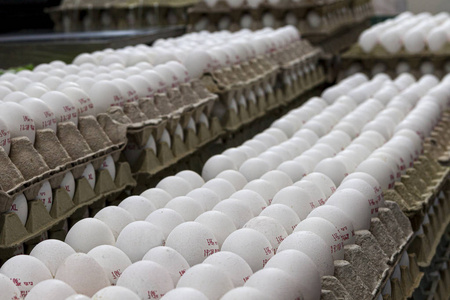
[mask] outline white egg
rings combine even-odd
[[[243,174],[237,171],[233,170],[225,170],[216,176],[216,178],[220,178],[226,180],[232,184],[236,190],[241,190],[248,182],[246,178]]]
[[[64,241],[76,251],[86,253],[92,249],[100,245],[115,245],[115,239],[113,234],[108,226],[104,222],[94,218],[86,218],[79,221],[69,230]]]
[[[299,251],[290,249],[278,253],[266,265],[267,268],[276,268],[284,271],[293,276],[297,284],[299,285],[305,300],[312,300],[320,298],[321,284],[321,279],[317,268],[314,262],[305,254]]]
[[[98,211],[94,218],[104,222],[110,229],[113,235],[116,240],[118,236],[122,229],[130,223],[135,221],[135,219],[131,213],[124,209],[120,207],[114,206],[108,206]]]
[[[167,203],[165,207],[173,210],[177,212],[182,216],[185,221],[193,221],[201,214],[205,211],[203,207],[200,203],[196,201],[192,198],[187,196],[179,196],[174,198]]]
[[[123,99],[122,95],[119,89],[110,81],[100,80],[93,84],[89,90],[88,94],[94,106],[93,112],[94,114],[105,113],[109,107],[113,106],[117,106],[121,107],[124,105],[125,99]]]
[[[22,194],[18,194],[20,195],[16,196],[11,205],[9,212],[14,212],[18,217],[22,224],[25,226],[27,221],[28,215],[28,206],[27,201],[24,195]]]
[[[36,258],[32,256],[24,255],[19,255],[11,258],[6,261],[0,269],[0,273],[6,276],[16,285],[20,292],[22,296],[26,296],[34,286],[41,282],[45,280],[52,279],[53,277],[48,269],[45,264]]]
[[[75,290],[70,286],[66,283],[60,280],[54,279],[50,279],[42,281],[32,288],[32,289],[28,294],[26,298],[32,300],[37,300],[44,299],[53,300],[64,299],[75,294],[76,294]]]
[[[34,144],[35,138],[35,124],[30,114],[20,105],[16,103],[10,102],[4,103],[0,102],[0,118],[8,125],[10,134],[10,138],[22,137],[23,136],[28,138],[32,144]],[[7,141],[5,144],[5,148],[7,148]]]
[[[220,173],[223,171],[228,170],[237,170],[237,168],[233,161],[228,156],[222,155],[215,155],[208,159],[205,163],[203,167],[202,173],[202,177],[207,181],[214,178]]]
[[[49,182],[50,181],[45,181],[42,185],[42,186],[38,192],[36,199],[42,201],[48,213],[51,210],[53,202],[53,194],[51,186]]]
[[[266,180],[262,179],[257,179],[252,181],[251,181],[247,184],[244,186],[243,190],[249,190],[253,191],[257,193],[266,201],[267,205],[271,204],[273,198],[277,192],[277,190],[273,184]]]
[[[317,164],[314,170],[314,172],[321,173],[325,175],[331,179],[335,185],[337,187],[348,174],[348,171],[345,164],[340,160],[336,158],[326,158]]]
[[[221,299],[222,300],[268,300],[272,299],[271,296],[270,296],[259,290],[255,288],[251,287],[243,286],[245,287],[241,287],[235,288],[226,293]]]
[[[132,264],[131,260],[128,257],[125,253],[118,248],[108,245],[102,245],[94,248],[87,253],[90,256],[96,260],[98,264],[102,267],[107,275],[111,285],[116,285],[118,279],[126,268]]]
[[[193,189],[189,182],[185,179],[180,177],[174,176],[168,176],[161,180],[156,186],[156,188],[162,189],[168,193],[173,197],[184,196],[188,193]]]
[[[2,274],[0,274],[0,289],[2,292],[2,297],[6,300],[10,300],[21,299],[21,293],[20,291],[10,278]]]
[[[73,104],[76,108],[79,116],[83,116],[92,115],[94,114],[94,104],[91,100],[87,93],[80,88],[74,87],[68,87],[61,89],[61,92],[65,94],[72,102]]]
[[[174,288],[174,284],[168,271],[161,265],[152,261],[145,260],[147,261],[138,261],[127,268],[122,274],[117,283],[117,286],[125,287],[136,293],[140,299],[149,298],[161,298],[168,292]]]
[[[304,299],[302,292],[300,288],[296,283],[294,277],[288,273],[280,269],[276,268],[265,268],[257,272],[246,282],[245,287],[253,287],[257,289],[270,296],[271,298],[276,299],[282,295],[288,299]]]
[[[239,172],[244,175],[248,182],[259,178],[264,174],[270,171],[270,167],[268,163],[262,159],[260,158],[250,158],[243,163],[239,169]]]
[[[55,115],[57,122],[73,122],[77,127],[78,123],[78,113],[76,108],[70,99],[64,94],[60,92],[56,91],[50,91],[41,96],[41,100],[46,103],[51,110]]]
[[[52,239],[48,239],[39,243],[34,247],[30,253],[30,255],[38,259],[45,264],[54,277],[58,268],[64,261],[67,257],[75,253],[75,250],[67,244],[61,241]]]
[[[185,171],[178,172],[175,176],[177,176],[183,178],[188,181],[193,189],[200,188],[205,182],[201,176],[195,172],[189,170],[185,170]]]
[[[261,179],[266,180],[270,182],[275,186],[277,190],[281,190],[281,189],[291,185],[294,183],[293,182],[290,176],[284,172],[277,170],[273,170],[266,173],[262,176],[261,175]]]
[[[288,235],[282,224],[277,220],[273,218],[269,217],[262,216],[258,216],[253,218],[246,223],[243,228],[247,228],[254,229],[265,235],[271,244],[274,254],[276,254],[279,245]]]
[[[203,262],[205,258],[219,251],[218,243],[212,231],[204,225],[197,222],[185,222],[174,228],[167,238],[166,242],[166,246],[172,248],[182,255],[191,266],[198,264]]]
[[[217,193],[210,189],[201,187],[203,188],[197,188],[189,192],[189,193],[185,196],[190,197],[200,204],[204,210],[204,211],[208,211],[212,209],[215,205],[221,201],[220,197]]]
[[[235,189],[233,185],[228,181],[224,179],[219,178],[215,178],[206,182],[202,187],[202,188],[206,188],[211,190],[215,192],[221,199],[222,200],[230,197],[235,191]]]
[[[300,220],[303,220],[315,206],[311,197],[306,190],[296,186],[290,186],[280,190],[278,193],[276,193],[272,201],[272,204],[283,204],[287,206],[293,210],[297,215]]]
[[[203,293],[196,289],[188,287],[179,287],[181,288],[176,288],[170,291],[166,294],[164,296],[162,299],[167,300],[176,300],[180,299],[189,300],[208,300],[208,299]]]
[[[100,290],[93,295],[92,300],[102,300],[100,299],[118,300],[124,299],[131,300],[137,300],[141,299],[137,294],[130,290],[126,288],[118,286],[109,286],[111,287],[106,287]]]
[[[151,188],[141,193],[140,196],[147,198],[148,200],[152,202],[156,209],[162,208],[173,198],[169,193],[162,189],[158,188]]]

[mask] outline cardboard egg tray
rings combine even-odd
[[[0,248],[8,248],[16,246],[41,234],[68,217],[80,208],[100,200],[112,199],[119,195],[122,191],[135,185],[128,163],[116,163],[117,173],[115,182],[106,170],[98,170],[107,156],[111,155],[116,162],[125,146],[126,141],[125,128],[112,120],[107,114],[100,114],[98,120],[91,116],[79,118],[78,128],[72,123],[59,123],[57,135],[51,129],[37,130],[36,139],[34,146],[27,138],[12,138],[10,157],[0,148],[0,159],[4,168],[3,171],[0,194]],[[16,214],[9,211],[15,197],[23,192],[28,202],[28,216],[27,223],[23,225]],[[54,201],[51,211],[47,212],[41,200],[35,200],[40,189],[45,181],[49,181],[54,193]],[[70,199],[69,195],[60,185],[65,173],[71,171],[76,181],[76,188],[74,198]],[[85,168],[91,162],[97,172],[96,186],[93,190],[82,175]]]
[[[417,77],[423,76],[422,66],[424,63],[431,64],[434,69],[434,74],[439,77],[441,77],[447,73],[446,65],[449,61],[450,57],[450,43],[447,43],[439,52],[432,52],[427,49],[417,54],[412,54],[408,53],[403,49],[396,53],[389,53],[380,45],[376,45],[370,53],[365,53],[356,42],[347,52],[342,55],[341,70],[345,71],[350,69],[350,67],[358,67],[363,73],[371,74],[374,67],[377,66],[384,68],[386,73],[392,76],[397,76],[396,68],[399,63],[407,63],[410,69],[409,73]]]
[[[236,31],[242,28],[241,19],[244,15],[251,17],[251,24],[249,29],[256,30],[265,27],[262,21],[263,17],[266,13],[271,13],[274,18],[273,28],[278,28],[288,24],[297,27],[305,38],[311,39],[320,38],[324,35],[329,36],[341,28],[350,25],[361,22],[372,15],[372,10],[371,1],[365,0],[338,0],[334,1],[282,1],[272,6],[268,1],[256,8],[245,6],[234,8],[229,7],[225,1],[218,1],[214,7],[208,7],[204,2],[200,2],[188,10],[188,31],[196,31],[205,30],[214,31],[226,29],[232,31]],[[311,11],[316,12],[323,20],[318,28],[312,28],[306,20],[306,14]],[[200,28],[198,24],[199,20],[206,20],[207,28]],[[295,20],[290,19],[291,15],[295,17]],[[228,22],[222,22],[225,18]]]
[[[71,0],[67,0],[62,2],[60,6],[48,8],[46,11],[55,24],[55,30],[64,32],[81,31],[110,30],[119,29],[119,30],[141,28],[153,26],[176,25],[185,25],[187,18],[187,9],[199,1],[195,0],[147,0],[141,1],[131,0],[127,1],[117,0],[108,0],[104,1],[94,0],[85,0],[79,1]]]

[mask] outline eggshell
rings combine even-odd
[[[156,188],[160,188],[168,193],[173,197],[184,196],[188,193],[193,189],[189,182],[183,178],[175,176],[168,176],[161,180],[156,186]]]
[[[336,191],[336,186],[332,180],[329,177],[322,173],[313,172],[305,176],[303,179],[304,180],[310,181],[316,184],[324,194],[327,199]]]
[[[210,300],[219,300],[221,297],[223,295],[234,287],[232,282],[230,278],[223,270],[216,266],[208,264],[199,264],[187,270],[185,274],[180,279],[177,285],[177,288],[184,287],[192,287],[198,290],[207,296]]]
[[[183,178],[188,181],[193,189],[200,188],[205,182],[201,176],[195,172],[189,170],[185,170],[185,171],[178,172],[175,176]]]
[[[49,212],[50,212],[53,202],[53,194],[51,186],[49,182],[50,181],[45,181],[40,189],[36,198],[36,200],[38,200],[42,201],[48,213]]]
[[[225,170],[216,176],[216,178],[221,178],[226,180],[232,184],[236,190],[241,190],[248,182],[246,178],[240,172],[233,170]]]
[[[90,163],[88,164],[87,164],[85,169],[82,174],[82,178],[83,176],[88,182],[91,188],[93,189],[95,188],[96,180],[96,175],[95,170],[92,164]]]
[[[145,220],[146,221],[158,227],[162,232],[166,238],[174,228],[185,221],[181,215],[177,212],[171,209],[167,208],[162,208],[156,210],[149,214]]]
[[[251,287],[243,286],[245,287],[241,287],[235,288],[226,293],[221,299],[222,300],[268,300],[272,299],[270,296],[255,288]]]
[[[125,287],[136,293],[139,297],[141,299],[152,297],[153,298],[161,298],[168,292],[174,288],[174,284],[168,271],[161,265],[152,261],[144,260],[146,261],[138,261],[127,268],[122,274],[117,283],[117,286]]]
[[[248,182],[259,178],[264,174],[270,170],[270,168],[269,164],[260,158],[250,158],[243,163],[239,169],[239,172],[244,175]]]
[[[243,146],[248,146],[252,148],[252,149],[256,151],[256,155],[258,155],[262,153],[268,149],[269,148],[266,144],[259,140],[253,139],[251,140],[249,140],[243,143]],[[226,151],[222,154],[226,155],[225,153]],[[238,147],[237,149],[239,149]],[[250,159],[250,156],[249,157]]]
[[[288,235],[282,224],[275,219],[268,217],[262,216],[258,216],[251,219],[245,224],[243,228],[247,228],[254,229],[265,235],[267,239],[268,239],[272,246],[273,253],[276,254],[279,245]]]
[[[63,179],[60,184],[60,187],[64,189],[68,194],[71,199],[73,199],[75,192],[75,180],[71,171],[69,171],[64,175]]]
[[[237,199],[249,206],[254,216],[258,215],[266,208],[267,204],[263,197],[259,194],[256,192],[252,190],[238,190],[238,191],[231,195],[230,198],[235,199]]]
[[[299,251],[290,249],[278,253],[266,265],[267,268],[276,268],[285,271],[293,277],[303,293],[305,300],[314,300],[320,298],[321,286],[321,279],[317,268],[314,262],[305,254]]]
[[[72,247],[65,243],[61,241],[52,239],[48,239],[39,243],[34,247],[30,253],[30,255],[40,260],[48,269],[51,273],[53,278],[55,275],[57,270],[61,263],[69,256],[75,253]]]
[[[133,216],[135,220],[140,221],[145,220],[146,217],[151,213],[156,210],[156,208],[151,201],[150,201],[146,198],[142,196],[131,196],[126,198],[117,206],[126,210]]]
[[[395,179],[394,173],[393,173],[391,168],[383,161],[379,159],[373,158],[372,159],[368,159],[364,161],[356,168],[355,172],[361,172],[366,173],[374,177],[381,186],[382,190],[386,190],[392,188],[394,183]]]
[[[215,236],[218,243],[219,248],[221,247],[224,241],[232,232],[236,230],[236,226],[230,217],[228,217],[225,213],[218,211],[207,211],[195,219],[195,222],[201,223],[209,229]]]
[[[62,281],[54,279],[51,279],[42,281],[33,287],[31,291],[28,294],[26,298],[28,299],[35,300],[45,299],[52,300],[64,299],[72,295],[76,294],[75,290],[66,283]]]
[[[275,136],[268,133],[260,133],[253,137],[253,140],[259,141],[264,144],[267,148],[269,148],[278,144],[279,142]]]
[[[22,224],[25,226],[28,216],[28,206],[27,201],[24,195],[22,194],[18,194],[20,195],[16,196],[8,212],[14,212],[18,217]]]
[[[27,98],[19,102],[23,107],[33,119],[35,124],[36,128],[39,129],[49,128],[56,132],[57,128],[56,129],[57,120],[55,115],[48,105],[40,99],[34,98]]]
[[[0,102],[0,118],[8,125],[10,133],[10,138],[22,137],[23,136],[28,138],[32,144],[34,144],[35,138],[35,125],[33,120],[30,114],[20,105],[16,103],[11,102],[3,103]],[[7,146],[4,147],[7,148]]]
[[[187,196],[180,196],[174,198],[167,203],[165,207],[173,210],[177,212],[182,216],[185,221],[192,221],[205,211],[201,203],[199,203],[192,198]]]
[[[286,297],[286,299],[304,299],[302,292],[299,287],[296,283],[293,276],[282,270],[277,268],[264,268],[264,269],[254,273],[245,284],[246,287],[252,287],[256,288],[266,294],[271,296],[273,299],[277,299],[280,297]]]
[[[229,277],[232,280],[234,287],[239,287],[244,285],[244,284],[249,278],[253,273],[250,267],[244,259],[234,253],[225,251],[221,251],[210,256],[202,263],[205,264],[209,264],[218,267],[224,271]]]
[[[199,204],[200,204],[204,211],[207,211],[212,209],[221,200],[218,194],[212,190],[207,188],[196,188],[188,193],[186,196],[191,198],[197,202]]]
[[[380,208],[384,206],[384,200],[383,191],[380,184],[378,182],[375,178],[370,175],[366,173],[360,172],[354,172],[348,176],[344,179],[343,183],[348,180],[355,179],[359,179],[363,180],[369,184],[370,185],[377,196],[377,200],[379,204]]]
[[[92,299],[95,300],[100,300],[104,299],[115,300],[127,299],[132,300],[137,300],[141,299],[137,294],[130,290],[126,288],[118,286],[111,286],[102,289],[97,292],[97,293],[93,295]]]
[[[218,243],[214,235],[210,229],[204,225],[197,222],[185,222],[174,228],[167,238],[166,246],[174,249],[182,255],[191,266],[201,263],[206,257],[219,251]]]
[[[247,160],[249,157],[246,152],[243,151],[238,149],[239,148],[229,148],[222,153],[222,155],[228,156],[234,163],[237,168],[239,168],[245,160]],[[263,152],[265,149],[264,147],[264,149]]]
[[[289,186],[281,190],[275,195],[273,199],[272,204],[283,204],[287,206],[293,210],[296,214],[300,220],[304,219],[309,213],[313,208],[314,205],[311,198],[307,192],[303,189],[299,187],[295,186]]]
[[[268,170],[273,170],[277,168],[279,165],[283,163],[284,159],[279,153],[272,151],[265,151],[258,156],[257,159],[262,160],[269,166]]]
[[[346,167],[344,163],[338,159],[334,158],[326,158],[317,164],[314,170],[314,172],[322,173],[323,174],[330,178],[334,183],[337,186],[341,183],[344,178],[348,175],[348,172]]]
[[[120,233],[115,244],[115,246],[124,252],[130,259],[133,263],[142,259],[145,254],[151,249],[155,247],[164,245],[165,239],[163,232],[156,226],[148,222],[142,221],[136,221],[127,225]]]
[[[90,256],[96,260],[98,264],[102,267],[107,275],[111,285],[116,285],[117,281],[121,274],[126,268],[132,264],[131,260],[128,257],[122,250],[113,246],[107,245],[102,245],[94,248],[87,253]]]
[[[300,222],[294,231],[296,232],[305,231],[313,232],[319,236],[327,243],[328,247],[331,251],[331,256],[332,254],[334,260],[340,260],[344,259],[344,244],[342,239],[340,230],[336,228],[334,224],[325,219],[321,218],[313,217],[309,217]]]
[[[47,105],[55,115],[57,122],[73,122],[77,127],[78,123],[78,114],[77,109],[69,98],[63,93],[56,91],[51,91],[41,95],[40,99],[47,104]]]
[[[66,300],[91,300],[91,298],[84,295],[78,294],[74,294],[76,295],[73,295],[65,299]]]
[[[324,194],[319,186],[315,183],[311,181],[307,180],[301,180],[294,183],[294,186],[302,188],[306,192],[309,194],[311,207],[313,209],[322,205],[325,204],[326,198],[325,194]]]
[[[115,239],[113,234],[108,226],[104,222],[99,220],[95,218],[86,218],[79,221],[74,225],[71,228],[66,235],[65,242],[70,246],[77,252],[87,253],[92,249],[100,245],[115,245]]]
[[[89,90],[88,93],[89,96],[94,105],[93,114],[105,113],[109,107],[114,106],[118,106],[122,107],[125,103],[125,99],[123,99],[122,95],[118,87],[117,87],[110,81],[104,80],[100,80],[93,84]]]
[[[98,211],[94,218],[104,222],[109,228],[113,234],[113,235],[116,240],[118,236],[122,229],[130,223],[135,221],[135,219],[131,213],[121,207],[113,206],[108,206]]]
[[[169,193],[162,189],[158,188],[151,188],[141,193],[140,196],[147,198],[148,200],[152,202],[156,209],[162,208],[174,197],[169,194]]]
[[[355,231],[360,230],[368,230],[370,227],[370,207],[368,202],[364,195],[360,192],[354,189],[345,188],[337,191],[329,198],[326,204],[327,205],[335,206],[341,209],[352,221]]]
[[[230,251],[242,257],[250,266],[253,272],[255,272],[261,269],[273,255],[271,244],[263,234],[253,229],[243,228],[244,229],[239,229],[229,235],[222,245],[222,251]]]
[[[191,268],[190,267],[186,260],[175,250],[169,247],[161,246],[150,249],[145,255],[142,260],[147,260],[155,262],[159,264],[165,268],[169,273],[175,285],[177,284],[181,276],[183,276],[187,269]]]
[[[285,173],[281,171],[277,170],[273,170],[266,173],[262,176],[261,175],[261,179],[266,180],[270,182],[275,186],[278,191],[284,188],[293,184],[293,182],[291,178]]]
[[[196,289],[188,287],[179,287],[181,288],[176,288],[170,291],[166,294],[164,296],[162,299],[167,300],[176,300],[180,299],[189,300],[208,300],[208,298],[201,292]]]
[[[244,186],[243,190],[251,190],[257,193],[262,196],[262,198],[266,201],[267,205],[271,205],[270,204],[277,191],[273,184],[263,179],[257,179],[250,182]]]
[[[21,293],[15,284],[10,279],[10,278],[2,274],[0,274],[0,289],[2,292],[2,297],[6,300],[14,300],[21,299]]]
[[[315,264],[318,270],[321,277],[327,275],[331,275],[334,273],[334,269],[333,258],[327,245],[325,241],[320,237],[316,234],[308,231],[301,231],[299,232],[295,232],[288,236],[280,245],[278,249],[279,253],[286,250],[290,249],[297,250],[307,255]]]
[[[224,179],[219,178],[215,178],[206,182],[202,187],[202,188],[206,188],[211,190],[215,192],[222,200],[227,198],[236,191],[235,190],[234,186],[228,181]]]

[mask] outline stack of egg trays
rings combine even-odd
[[[287,105],[304,93],[312,89],[326,80],[323,67],[319,62],[322,56],[322,50],[314,47],[306,40],[304,39],[291,46],[291,51],[299,55],[293,59],[289,59],[280,55],[273,55],[273,58],[278,61],[280,68],[280,72],[277,79],[279,83],[276,90],[276,97],[279,103],[283,103]],[[292,80],[293,76],[295,73],[294,80]]]
[[[182,159],[189,156],[208,143],[216,139],[224,132],[217,118],[213,117],[211,113],[214,103],[218,101],[218,96],[208,91],[201,80],[194,80],[188,83],[183,83],[177,91],[184,105],[170,112],[165,105],[171,100],[170,96],[173,92],[157,94],[152,98],[145,98],[139,99],[138,103],[127,103],[123,108],[115,107],[109,110],[110,116],[116,121],[126,126],[128,142],[143,150],[136,161],[132,163],[131,170],[139,186],[146,186],[156,174],[176,164]],[[156,143],[156,153],[150,148],[144,147],[151,136]],[[165,129],[170,134],[170,147],[168,142],[160,139]],[[184,140],[176,133],[177,127],[182,127]],[[208,125],[200,119],[202,115],[206,117]],[[195,130],[189,124],[190,120],[194,120]]]
[[[396,53],[389,53],[380,45],[376,45],[372,51],[368,53],[364,52],[356,42],[349,50],[342,55],[342,65],[341,69],[344,71],[355,65],[359,66],[361,72],[371,74],[373,67],[377,65],[384,67],[386,73],[393,76],[397,76],[396,68],[399,63],[407,63],[411,70],[407,71],[417,77],[423,76],[421,67],[424,63],[431,64],[434,69],[434,74],[439,77],[441,77],[449,72],[445,68],[446,63],[448,63],[450,58],[450,43],[448,43],[442,47],[438,52],[432,52],[427,49],[417,54],[413,54],[406,52],[403,48]]]
[[[11,143],[11,150],[8,158],[4,150],[0,147],[0,158],[2,166],[0,197],[0,251],[4,254],[11,256],[13,250],[25,242],[37,237],[51,229],[62,226],[66,219],[80,209],[101,201],[112,201],[123,191],[132,187],[136,184],[131,175],[130,167],[127,163],[117,162],[120,154],[126,143],[125,129],[106,114],[100,114],[96,120],[94,116],[80,117],[78,128],[72,122],[58,123],[58,134],[49,129],[36,130],[36,141],[34,146],[27,137],[12,138]],[[23,193],[28,201],[28,215],[27,221],[24,226],[15,212],[8,212],[16,196]],[[44,181],[49,181],[53,190],[53,204],[49,213],[42,202],[35,199]],[[74,196],[72,200],[64,187],[60,187],[61,182],[68,171],[73,173],[76,183]],[[114,181],[107,170],[99,170],[102,163],[109,154],[113,157],[116,165],[116,177]],[[96,184],[93,190],[85,177],[81,177],[85,168],[91,162],[96,172]]]
[[[71,0],[64,0],[60,6],[50,8],[46,10],[55,25],[55,30],[62,32],[89,31],[101,30],[130,29],[144,28],[152,26],[177,25],[185,25],[187,17],[187,9],[197,2],[197,0],[146,0],[142,1],[132,0],[125,1],[121,0],[83,0],[79,1]]]
[[[311,38],[321,38],[331,36],[335,31],[363,21],[372,15],[371,0],[341,0],[327,1],[321,0],[317,1],[312,0],[308,1],[282,1],[273,6],[267,1],[263,2],[259,7],[254,8],[244,5],[237,8],[232,8],[224,1],[218,1],[214,7],[208,7],[204,2],[200,2],[188,10],[189,15],[188,24],[188,31],[195,31],[196,23],[201,19],[206,17],[208,21],[208,31],[215,31],[223,29],[234,31],[241,29],[241,17],[248,15],[252,17],[251,30],[256,30],[264,27],[262,20],[264,14],[270,12],[274,17],[274,21],[273,28],[278,28],[289,24],[298,28],[304,37]],[[310,11],[314,11],[318,15],[326,19],[318,28],[311,28],[306,20],[306,16]],[[228,28],[219,28],[219,21],[223,17],[230,17],[230,23]],[[294,14],[298,21],[295,23],[290,23],[285,19],[289,14]]]

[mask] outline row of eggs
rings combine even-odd
[[[429,75],[417,81],[407,73],[392,81],[384,74],[369,81],[360,73],[323,92],[322,98],[314,98],[274,123],[272,127],[240,146],[213,157],[204,166],[202,177],[191,171],[184,171],[161,180],[156,187],[126,199],[117,207],[105,207],[95,217],[79,221],[67,234],[65,243],[48,240],[37,245],[30,256],[17,256],[5,263],[0,272],[12,278],[21,272],[11,266],[15,260],[28,259],[32,264],[47,268],[46,279],[57,278],[69,283],[77,292],[92,295],[109,284],[130,288],[141,298],[166,294],[164,299],[203,299],[199,291],[209,299],[264,299],[268,297],[280,299],[320,299],[320,276],[333,274],[333,259],[343,259],[343,245],[354,243],[354,231],[369,228],[371,216],[376,216],[378,207],[383,207],[382,190],[388,188],[397,178],[397,171],[403,172],[401,166],[408,167],[421,152],[421,138],[417,132],[427,136],[448,102],[448,77],[440,82]],[[319,167],[330,158],[337,160],[326,168]],[[409,117],[420,111],[420,122]],[[374,150],[384,148],[384,152],[379,157]],[[415,97],[410,97],[416,89],[422,91]],[[392,140],[398,148],[386,147]],[[102,252],[101,258],[93,253]]]
[[[450,39],[449,31],[450,27],[450,15],[446,12],[442,12],[434,16],[429,13],[422,13],[414,15],[410,12],[405,12],[393,18],[375,25],[363,32],[359,38],[358,43],[362,50],[367,53],[371,52],[377,44],[381,45],[384,49],[390,53],[397,53],[403,48],[409,53],[415,54],[424,51],[426,47],[432,52],[436,52],[440,50],[447,44]]]

